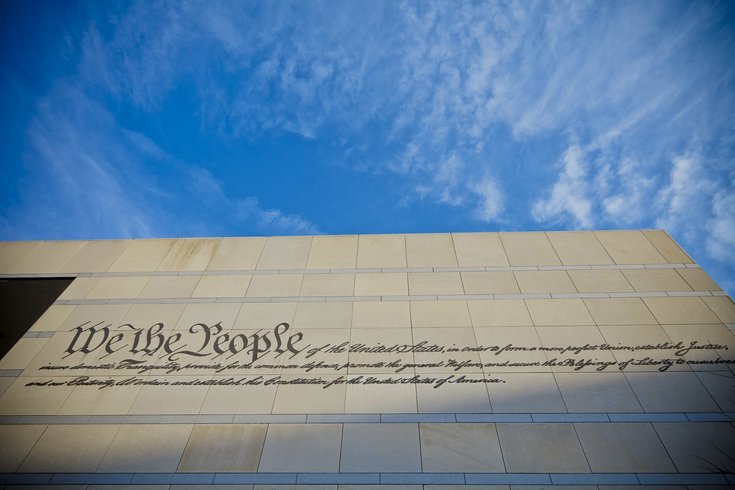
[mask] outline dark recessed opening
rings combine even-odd
[[[38,278],[24,279],[0,279],[0,359],[4,356],[72,282],[74,278]]]

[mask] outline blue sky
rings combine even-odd
[[[195,236],[645,228],[664,228],[731,293],[735,285],[735,3],[698,1],[528,2],[373,1],[305,2],[0,2],[0,158],[0,240]]]

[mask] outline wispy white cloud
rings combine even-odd
[[[79,238],[104,238],[203,235],[221,234],[223,225],[239,226],[247,232],[292,234],[319,231],[309,220],[274,209],[261,209],[256,198],[245,198],[246,206],[227,195],[221,183],[211,172],[195,164],[178,161],[142,134],[123,128],[108,111],[77,88],[61,84],[38,105],[38,113],[28,130],[29,147],[27,180],[22,184],[20,206],[5,215],[0,223],[5,237],[19,239]]]
[[[474,215],[476,219],[487,223],[501,221],[504,208],[504,196],[498,185],[492,177],[487,176],[470,185],[470,190],[476,197],[478,201],[475,206]]]
[[[111,18],[100,18],[88,28],[82,41],[82,59],[80,65],[80,74],[86,82],[101,86],[109,92],[140,107],[151,110],[157,108],[168,93],[184,77],[190,77],[198,67],[195,45],[200,40],[190,28],[190,19],[197,9],[195,5],[187,2],[146,2],[132,5],[129,11],[110,15]],[[112,28],[108,37],[103,34],[104,28],[97,23],[105,23]]]
[[[291,235],[317,234],[321,233],[317,225],[311,221],[297,214],[290,214],[278,209],[263,208],[258,198],[253,196],[242,198],[235,198],[228,195],[222,182],[210,171],[199,166],[187,165],[184,172],[190,176],[189,185],[194,194],[198,196],[201,201],[212,209],[212,213],[226,213],[230,218],[230,224],[239,230],[246,230],[248,234]]]
[[[592,204],[590,197],[588,196],[589,188],[587,164],[583,150],[578,145],[573,145],[566,150],[562,158],[562,170],[548,197],[536,201],[533,206],[533,217],[538,221],[550,221],[566,216],[570,218],[574,227],[590,229],[594,226]]]
[[[710,213],[712,198],[718,188],[718,184],[708,175],[701,155],[694,153],[688,153],[674,157],[668,177],[668,185],[660,189],[656,196],[656,204],[659,210],[660,216],[656,221],[656,226],[669,230],[674,233],[681,233],[691,241],[701,238],[700,234],[703,230],[703,224],[700,220]]]
[[[340,150],[356,171],[377,173],[393,192],[383,192],[386,206],[440,204],[476,227],[665,227],[690,250],[700,247],[704,257],[725,265],[731,230],[733,119],[735,73],[730,68],[735,45],[732,29],[722,23],[733,10],[727,3],[565,1],[520,3],[470,2],[275,2],[254,4],[238,2],[137,2],[91,20],[85,34],[76,85],[89,94],[101,92],[135,111],[155,115],[186,87],[203,133],[227,144],[290,133]],[[263,196],[239,196],[217,180],[216,166],[177,162],[187,176],[183,187],[209,189],[199,207],[228,209],[260,230],[306,232],[319,228],[293,212],[270,210]],[[136,139],[134,130],[119,153],[161,161],[168,159]],[[165,184],[149,185],[148,194],[171,195]],[[158,227],[147,208],[141,209],[147,227]],[[112,161],[100,157],[84,163]]]
[[[115,36],[105,42],[92,29],[88,36],[86,56],[89,77],[116,81],[112,88],[142,106],[155,106],[175,84],[193,77],[203,95],[201,112],[206,121],[236,137],[256,137],[264,131],[289,131],[313,139],[324,133],[348,134],[350,149],[361,145],[359,134],[378,117],[392,129],[385,135],[398,152],[372,168],[393,171],[412,181],[417,196],[455,207],[465,207],[472,216],[480,216],[469,198],[476,181],[491,174],[498,195],[505,195],[504,166],[488,163],[505,159],[493,158],[498,124],[510,126],[516,138],[567,128],[578,117],[601,119],[591,127],[606,141],[617,138],[676,96],[680,83],[659,84],[662,60],[670,59],[674,51],[665,38],[651,46],[651,29],[643,21],[630,25],[630,18],[654,18],[664,11],[663,5],[641,6],[626,3],[619,8],[579,2],[528,6],[521,5],[421,4],[403,2],[366,9],[356,4],[344,4],[339,8],[317,3],[306,9],[284,4],[268,4],[255,9],[236,4],[174,5],[153,16],[145,4],[134,5],[120,20]],[[553,213],[563,208],[578,226],[589,226],[593,219],[578,191],[576,200],[563,207],[558,199],[536,209],[535,217],[557,220]],[[208,77],[209,57],[221,60],[236,84]],[[580,32],[590,42],[578,43]],[[325,18],[330,20],[328,30],[322,27]],[[606,207],[614,211],[614,198]],[[605,15],[593,15],[602,7]],[[190,68],[200,60],[202,68]]]
[[[386,4],[367,9],[357,4],[344,4],[337,10],[326,4],[313,4],[307,9],[274,4],[252,9],[236,4],[219,3],[192,8],[184,3],[153,16],[145,4],[134,5],[119,19],[114,37],[103,39],[96,29],[90,29],[85,45],[84,73],[93,81],[108,85],[111,91],[149,110],[154,110],[173,86],[190,77],[199,85],[204,123],[214,125],[232,137],[254,138],[266,131],[290,131],[312,139],[327,130],[350,134],[350,145],[362,146],[353,138],[376,118],[384,119],[393,130],[385,138],[395,141],[404,158],[381,161],[376,171],[395,170],[416,181],[416,194],[456,207],[469,203],[465,196],[480,176],[495,172],[485,164],[478,164],[477,149],[482,148],[489,119],[477,109],[498,55],[493,47],[501,42],[485,24],[497,12],[509,22],[514,14],[500,8],[462,6],[454,13],[433,5],[420,6],[412,3]],[[222,60],[236,84],[208,78],[207,55]],[[453,165],[461,167],[462,175],[451,175]],[[190,67],[201,60],[204,66],[196,69]],[[329,18],[329,29],[322,28]],[[495,187],[503,185],[495,178]]]
[[[313,222],[294,214],[286,214],[279,210],[275,209],[263,209],[260,205],[258,198],[251,197],[236,202],[238,217],[243,221],[253,221],[259,230],[268,234],[298,234],[307,235],[320,234],[320,231]]]
[[[11,228],[21,228],[30,237],[42,238],[50,236],[144,236],[152,233],[157,211],[146,207],[141,197],[148,193],[147,180],[141,179],[137,162],[145,158],[145,152],[134,152],[125,139],[131,133],[107,134],[103,128],[111,124],[111,116],[101,106],[73,87],[61,85],[48,97],[39,103],[38,114],[27,132],[32,151],[29,157],[28,178],[22,190],[23,206],[12,222]]]
[[[654,179],[646,174],[639,162],[630,158],[625,158],[617,165],[606,165],[599,173],[594,186],[597,191],[601,201],[604,218],[618,225],[630,226],[641,222],[648,212],[647,207],[646,197],[655,184]]]
[[[674,235],[682,237],[696,256],[702,257],[699,261],[706,267],[712,265],[722,287],[732,290],[735,286],[735,214],[735,171],[731,171],[724,179],[716,179],[710,168],[713,164],[704,157],[700,152],[690,151],[672,158],[667,185],[660,189],[655,200],[659,214],[656,225],[671,231]]]
[[[706,243],[707,251],[712,257],[729,265],[735,266],[735,190],[735,182],[730,181],[727,189],[723,189],[716,193],[712,200],[712,216],[708,221],[706,226],[709,233]]]

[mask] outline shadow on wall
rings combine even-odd
[[[32,278],[24,279],[0,279],[0,318],[2,318],[2,328],[0,328],[0,359],[6,354],[71,283],[75,278],[48,278],[38,279]]]

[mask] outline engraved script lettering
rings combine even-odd
[[[505,383],[502,372],[531,368],[551,368],[585,372],[620,371],[640,369],[665,372],[677,366],[734,365],[735,359],[727,355],[728,345],[692,340],[674,340],[651,344],[634,344],[518,345],[511,343],[469,345],[436,343],[418,339],[413,344],[354,342],[336,340],[332,343],[307,343],[302,332],[294,332],[288,323],[283,322],[270,329],[251,330],[247,333],[229,330],[219,322],[194,324],[184,330],[172,330],[159,322],[144,329],[128,323],[118,326],[103,321],[95,323],[86,322],[72,329],[72,339],[62,356],[63,360],[75,355],[74,361],[56,365],[50,363],[39,368],[74,378],[29,381],[26,386],[50,387],[62,385],[103,389],[134,385],[158,386],[213,385],[245,389],[249,386],[310,385],[323,389],[343,385],[422,384],[436,389],[445,385],[481,383]]]
[[[203,323],[195,323],[188,330],[198,341],[197,349],[189,348],[189,344],[180,343],[183,335],[179,332],[163,334],[164,324],[156,323],[145,329],[138,328],[130,324],[124,324],[117,327],[126,331],[111,334],[112,325],[101,322],[85,328],[90,322],[86,322],[70,330],[75,333],[65,352],[64,358],[76,353],[89,354],[102,348],[105,353],[100,359],[129,347],[127,351],[134,355],[141,353],[145,356],[152,356],[162,350],[170,361],[178,361],[182,356],[205,357],[214,355],[229,354],[228,359],[243,352],[252,363],[269,353],[274,352],[276,357],[287,352],[297,356],[303,349],[298,346],[304,337],[300,332],[287,335],[290,325],[285,322],[279,324],[269,331],[260,330],[250,335],[241,334],[233,335],[224,332],[221,322],[210,325]]]

